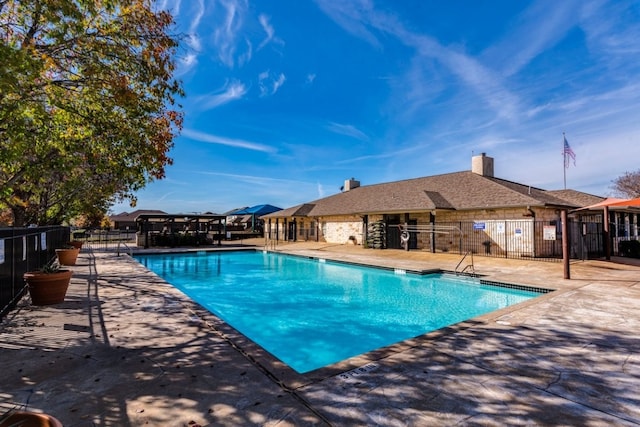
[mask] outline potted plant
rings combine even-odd
[[[69,242],[69,245],[77,249],[81,249],[82,246],[84,242],[79,240],[73,240]]]
[[[46,414],[26,411],[20,411],[12,409],[0,417],[0,427],[11,427],[15,426],[26,427],[63,427],[62,423],[54,417]]]
[[[38,271],[26,272],[23,277],[28,286],[29,291],[33,305],[50,305],[60,303],[64,301],[71,277],[73,273],[71,269],[60,269],[60,265],[54,257],[51,261]]]
[[[69,246],[64,248],[58,249],[55,250],[58,260],[59,264],[64,265],[70,266],[71,265],[75,265],[80,249],[72,246]]]

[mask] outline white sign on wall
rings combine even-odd
[[[0,239],[0,264],[4,263],[5,257],[5,243],[4,239]]]
[[[543,240],[551,241],[555,241],[556,239],[556,227],[552,225],[550,226],[543,226]]]
[[[47,249],[46,244],[46,232],[42,232],[41,235],[41,250],[45,250]]]

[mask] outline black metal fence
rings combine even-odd
[[[543,261],[562,261],[562,229],[559,221],[538,221],[530,219],[528,220],[493,220],[450,222],[441,222],[433,225],[409,226],[410,233],[409,248],[413,249],[459,254],[472,253],[489,257],[516,259],[533,259]],[[570,220],[568,224],[570,257],[576,259],[591,259],[605,256],[602,228],[602,223],[592,222],[579,222]],[[374,227],[370,226],[368,235],[369,247],[377,248],[376,242],[384,242],[384,248],[401,249],[400,229],[397,224],[386,224],[380,236],[375,233]]]
[[[583,222],[569,221],[570,237],[570,257],[577,259],[594,259],[606,256],[603,230],[603,224],[600,222]],[[613,237],[616,234],[612,234],[612,241],[614,240]],[[617,255],[617,250],[612,253]]]
[[[23,279],[23,274],[28,271],[38,270],[55,257],[55,249],[64,247],[70,240],[70,231],[68,227],[53,226],[49,227],[15,228],[0,228],[0,318],[4,316],[19,300],[26,290],[26,286]]]
[[[130,246],[136,245],[136,232],[127,230],[88,230],[81,233],[73,232],[73,239],[82,241],[86,244],[90,245],[93,250],[106,250],[115,247],[119,243],[125,243]]]
[[[484,220],[444,224],[459,229],[458,233],[451,231],[448,235],[438,234],[436,238],[436,248],[445,251],[457,250],[460,254],[470,252],[486,256],[515,259],[562,260],[562,234],[559,222],[526,220]]]

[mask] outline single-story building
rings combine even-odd
[[[346,180],[341,193],[264,215],[266,236],[273,241],[311,240],[337,244],[356,244],[374,248],[399,248],[462,253],[471,252],[513,257],[561,257],[561,213],[600,202],[605,198],[573,190],[550,191],[494,177],[494,159],[484,153],[472,157],[472,170],[363,186],[355,179]],[[583,217],[597,223],[597,213],[571,213],[576,235],[583,236],[572,241],[572,256],[581,256],[600,251],[598,243],[601,227],[590,225],[585,229],[580,222]],[[635,237],[637,233],[638,214],[630,214],[625,220],[635,226]]]
[[[111,225],[111,229],[125,231],[125,230],[136,231],[137,227],[137,223],[136,220],[139,215],[165,215],[166,212],[159,210],[136,210],[132,212],[124,212],[114,215],[109,216],[109,220]]]

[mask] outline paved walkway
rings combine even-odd
[[[474,268],[487,279],[550,288],[558,290],[531,301],[304,375],[298,375],[127,256],[83,248],[65,303],[47,307],[32,307],[27,297],[0,324],[0,412],[19,405],[56,415],[66,426],[246,426],[362,425],[377,426],[478,425],[570,425],[591,426],[640,425],[640,266],[614,262],[592,261],[571,263],[571,280],[564,280],[562,264],[475,257]],[[417,252],[367,250],[349,245],[293,244],[280,246],[278,250],[310,256],[414,270],[437,268],[453,270],[460,260],[458,256]]]

